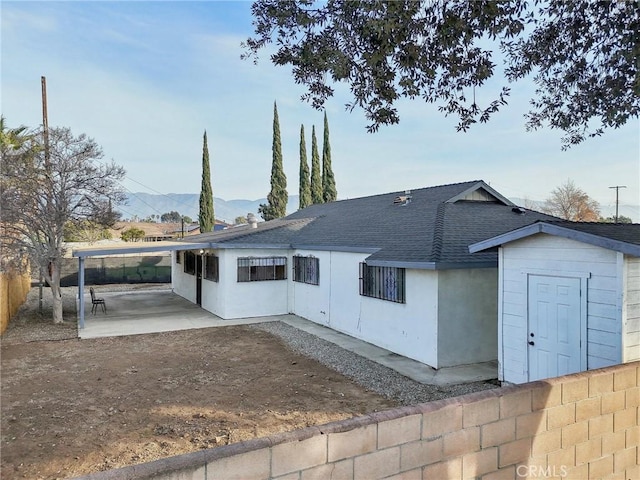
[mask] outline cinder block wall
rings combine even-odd
[[[83,477],[87,479],[141,479],[145,478],[181,480],[244,479],[312,480],[317,479],[391,479],[395,480],[460,479],[574,478],[587,479],[616,478],[627,479],[640,477],[640,361],[553,379],[492,390],[410,407],[404,407],[325,425],[165,459]]]

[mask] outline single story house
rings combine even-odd
[[[540,221],[473,244],[468,250],[483,253],[498,250],[498,342],[499,380],[511,383],[520,383],[640,360],[640,224],[583,223]]]
[[[200,248],[172,252],[172,280],[174,292],[224,319],[292,313],[436,368],[493,361],[498,357],[498,253],[493,251],[470,254],[469,245],[541,220],[552,220],[556,218],[518,207],[483,181],[467,182],[338,201],[310,206],[281,219],[188,237],[189,243],[199,244]]]

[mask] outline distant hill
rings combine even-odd
[[[134,215],[141,219],[154,215],[161,215],[172,211],[176,211],[197,221],[199,209],[199,194],[151,194],[138,192],[127,195],[127,203],[119,207],[123,219],[131,219]],[[240,199],[226,201],[220,198],[214,197],[215,218],[232,224],[238,216],[245,216],[249,213],[254,213],[260,219],[258,212],[259,205],[267,203],[267,199],[248,200]],[[294,213],[298,208],[298,195],[290,196],[287,208],[287,213]]]
[[[123,215],[122,219],[130,219],[135,215],[140,219],[155,215],[176,211],[197,221],[199,206],[199,194],[168,194],[164,195],[143,193],[128,194],[128,203],[118,209]],[[239,216],[245,216],[249,213],[253,213],[261,220],[258,210],[260,204],[267,203],[267,199],[248,200],[244,199],[226,200],[215,197],[214,204],[216,219],[231,223]],[[621,203],[619,207],[619,214],[630,218],[635,222],[640,222],[640,207]],[[545,202],[518,198],[510,198],[513,202],[520,206],[539,210]],[[298,195],[290,195],[287,208],[287,214],[297,211],[299,202]],[[615,206],[601,206],[601,213],[603,217],[610,217],[615,215]]]

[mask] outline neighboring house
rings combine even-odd
[[[224,319],[292,313],[437,368],[497,360],[497,300],[498,296],[497,253],[469,254],[468,245],[539,220],[554,218],[517,207],[483,181],[461,183],[314,205],[281,219],[189,237],[189,243],[201,243],[202,249],[173,253],[173,287],[175,292]]]
[[[498,247],[499,264],[498,347],[500,381],[520,383],[628,362],[640,360],[640,224],[573,223],[569,222],[538,222],[471,245],[469,251],[483,254]]]
[[[198,222],[193,222],[189,224],[184,224],[184,226],[179,226],[172,232],[176,238],[183,236],[200,234],[200,226]],[[220,220],[215,220],[214,227],[214,231],[223,230],[232,226],[232,225]]]
[[[120,239],[122,232],[134,228],[142,230],[145,234],[141,241],[145,242],[155,242],[171,240],[177,236],[172,232],[177,228],[178,224],[172,223],[137,222],[117,222],[115,226],[111,231],[113,238]]]

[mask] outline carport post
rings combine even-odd
[[[84,273],[84,265],[85,267],[84,257],[79,256],[78,284],[79,306],[80,313],[79,318],[79,328],[82,329],[84,328],[84,315],[85,311],[84,304],[84,280],[85,282]]]

